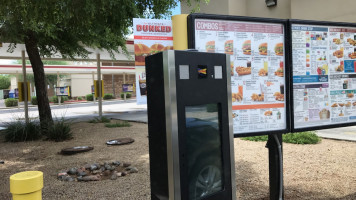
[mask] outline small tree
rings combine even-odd
[[[2,41],[11,43],[9,47],[9,51],[15,48],[17,43],[24,43],[26,48],[27,53],[33,69],[41,128],[45,133],[53,125],[53,121],[47,95],[47,91],[43,63],[41,57],[49,57],[54,54],[59,53],[64,58],[86,57],[90,52],[84,48],[89,47],[101,49],[106,49],[113,57],[113,52],[119,52],[120,48],[127,53],[126,48],[126,37],[130,32],[133,18],[147,16],[158,18],[166,16],[170,13],[169,10],[177,6],[178,0],[168,0],[164,1],[150,0],[97,0],[93,1],[81,0],[50,0],[46,1],[32,0],[2,0],[0,8],[0,37]],[[189,5],[192,0],[186,0]],[[193,0],[197,3],[201,0]]]

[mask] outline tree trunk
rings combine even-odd
[[[33,32],[29,32],[25,38],[25,44],[27,53],[33,69],[35,86],[36,88],[36,93],[38,104],[39,115],[41,128],[43,134],[47,134],[49,127],[53,125],[53,121],[47,93],[47,88],[44,69],[43,63],[41,59],[37,44],[37,39]]]

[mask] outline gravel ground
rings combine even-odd
[[[150,199],[147,124],[133,123],[133,127],[117,128],[105,128],[103,124],[91,124],[83,122],[71,125],[74,133],[74,139],[69,141],[57,143],[46,141],[39,141],[13,144],[4,142],[0,138],[0,160],[5,160],[5,164],[0,164],[0,199],[11,199],[9,192],[9,176],[15,173],[27,170],[39,170],[44,172],[44,178],[45,186],[43,190],[43,200],[50,200],[64,199],[69,200],[143,200]],[[356,199],[356,142],[337,141],[324,139],[319,145],[297,145],[284,143],[283,149],[284,153],[284,173],[285,199],[344,199]],[[237,199],[268,199],[269,195],[268,174],[268,151],[265,147],[265,142],[254,142],[235,139],[235,150]],[[135,174],[131,174],[114,181],[108,180],[96,182],[64,182],[57,180],[56,174],[60,171],[73,167],[78,167],[88,163],[112,161],[132,162],[132,165],[138,168],[139,172]],[[64,156],[57,154],[62,148],[81,145],[94,146],[94,150],[86,153],[69,156]],[[110,139],[116,139],[121,137],[132,137],[136,141],[129,145],[108,147],[104,143]]]

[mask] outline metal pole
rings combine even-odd
[[[270,195],[270,199],[283,200],[284,198],[283,177],[283,167],[282,146],[282,134],[273,134],[268,136],[268,141],[266,146],[269,150],[269,173]]]
[[[59,75],[59,71],[57,71],[57,81],[56,92],[57,94],[57,88],[58,88],[60,84],[58,83],[60,82]],[[61,105],[61,96],[57,96],[59,105]]]
[[[94,83],[94,79],[95,81],[94,76],[94,70],[92,73],[92,80],[93,86],[95,86]],[[95,101],[95,96],[93,93],[93,101],[94,105],[95,103],[96,99]],[[94,89],[95,91],[95,88]]]
[[[100,54],[97,54],[97,77],[99,89],[98,91],[99,91],[98,103],[99,105],[99,117],[102,117],[102,92],[101,79],[101,75],[100,64],[101,66],[100,59]]]
[[[23,73],[24,89],[23,87],[24,93],[24,103],[25,119],[26,123],[30,122],[29,121],[28,112],[28,105],[27,86],[26,69],[26,67],[25,52],[23,49],[22,54],[22,69]]]
[[[126,84],[125,75],[125,71],[123,74],[123,84]],[[126,101],[126,92],[124,92],[124,101]]]
[[[16,87],[18,90],[19,86],[18,84],[19,80],[19,75],[17,70],[16,72]],[[18,101],[18,109],[20,109],[20,105]]]
[[[116,99],[115,89],[114,80],[114,74],[112,74],[112,85],[113,95]]]

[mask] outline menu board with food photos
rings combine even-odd
[[[344,27],[297,24],[292,24],[291,28],[292,38],[293,87],[293,95],[294,129],[345,123],[356,122],[356,98],[354,93],[356,92],[356,27]]]
[[[283,24],[275,23],[249,22],[243,21],[227,20],[205,19],[196,18],[193,23],[195,34],[194,39],[195,43],[195,47],[198,51],[207,52],[225,53],[231,55],[231,79],[232,101],[233,124],[234,134],[243,134],[257,132],[262,132],[287,129],[287,122],[285,96],[285,79],[284,72],[285,67],[284,44],[285,32]]]

